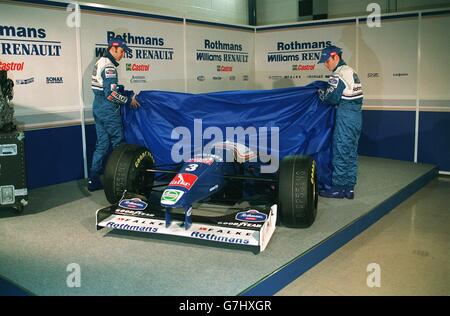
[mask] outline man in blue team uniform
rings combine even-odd
[[[342,58],[342,50],[338,47],[332,46],[323,49],[318,63],[324,63],[327,69],[333,72],[329,79],[327,89],[318,91],[320,99],[324,102],[336,107],[336,114],[332,148],[333,152],[332,167],[333,165],[332,188],[318,192],[321,196],[329,198],[343,198],[354,199],[354,190],[357,180],[358,163],[357,162],[357,149],[362,126],[362,115],[361,111],[363,99],[363,93],[361,83],[357,75],[352,68],[347,65]]]
[[[135,108],[139,107],[139,103],[135,100],[135,94],[131,91],[125,91],[123,86],[118,84],[118,74],[117,69],[118,63],[123,57],[126,51],[132,51],[120,37],[115,37],[109,41],[107,52],[96,63],[92,75],[91,87],[94,93],[93,111],[96,127],[97,142],[90,171],[90,177],[87,190],[92,191],[102,189],[102,184],[100,180],[100,176],[103,172],[104,164],[110,150],[115,148],[124,142],[123,129],[120,110],[120,106],[125,105],[130,105]]]

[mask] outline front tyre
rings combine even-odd
[[[122,144],[112,152],[107,161],[104,174],[104,189],[107,200],[112,204],[117,203],[121,198],[125,190],[148,197],[152,189],[154,178],[154,174],[143,170],[154,167],[154,160],[151,152],[147,149],[138,145]]]

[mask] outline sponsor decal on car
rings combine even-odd
[[[229,237],[212,234],[209,234],[197,232],[192,232],[190,236],[191,237],[195,238],[208,240],[213,241],[223,242],[237,244],[241,244],[245,245],[250,243],[250,241],[245,239],[239,238]]]
[[[161,204],[170,205],[175,205],[181,198],[184,194],[184,192],[180,190],[170,189],[168,189],[164,191],[161,198]]]
[[[220,221],[216,224],[223,226],[239,227],[250,228],[260,228],[264,225],[260,224],[243,222],[220,222]]]
[[[190,190],[198,178],[197,176],[193,174],[183,173],[178,173],[173,179],[170,183],[169,186],[178,186],[186,188],[188,190]]]
[[[241,236],[245,237],[250,236],[254,233],[251,231],[247,231],[240,229],[228,228],[209,226],[200,226],[197,230],[198,232],[203,233],[211,233],[225,235],[230,235]]]
[[[63,77],[46,77],[46,83],[49,84],[62,84],[63,82]]]
[[[208,165],[212,165],[213,161],[214,163],[214,158],[212,157],[195,157],[191,159],[187,162],[200,163],[206,164]]]
[[[131,210],[144,210],[147,208],[148,204],[140,199],[141,198],[134,198],[130,199],[122,199],[119,203],[119,207]]]
[[[117,208],[114,213],[120,215],[127,215],[131,216],[144,217],[152,218],[156,215],[140,211],[131,210],[125,209]]]
[[[237,213],[235,219],[239,221],[252,222],[265,222],[267,219],[267,215],[256,210],[247,210],[249,211],[241,212]]]
[[[16,82],[17,85],[24,85],[32,83],[34,83],[34,77],[27,79],[17,79]]]
[[[217,184],[215,185],[208,190],[211,192],[218,189],[219,187],[219,185]]]
[[[109,222],[104,226],[108,228],[127,230],[132,231],[143,232],[152,233],[156,233],[158,232],[158,228],[156,227],[152,227],[136,225],[123,224],[119,224],[114,222]]]

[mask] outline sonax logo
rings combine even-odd
[[[63,77],[46,77],[46,83],[49,84],[62,84],[63,82]]]
[[[198,178],[196,175],[184,173],[181,173],[176,175],[170,183],[169,186],[178,186],[186,188],[188,190],[192,189],[191,188],[197,180]]]

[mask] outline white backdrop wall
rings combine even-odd
[[[325,80],[329,72],[323,65],[317,64],[320,50],[325,45],[336,45],[343,48],[345,61],[357,71],[364,87],[366,109],[388,109],[419,110],[419,105],[432,104],[440,104],[435,110],[450,111],[450,58],[447,52],[450,48],[450,38],[447,34],[450,27],[450,15],[408,14],[398,18],[394,15],[382,20],[381,27],[369,27],[364,19],[351,19],[325,23],[305,23],[268,27],[257,27],[255,39],[255,87],[268,89],[292,86],[305,85],[315,80]]]
[[[331,45],[339,45],[345,50],[344,58],[351,64],[355,64],[355,50],[356,46],[355,29],[355,24],[350,22],[331,26],[315,26],[305,27],[300,25],[298,28],[278,29],[268,29],[257,32],[255,42],[255,53],[256,68],[255,73],[256,87],[263,89],[269,89],[305,85],[317,80],[326,80],[330,72],[322,65],[317,64],[321,50],[325,47]]]
[[[106,48],[109,38],[118,34],[126,39],[133,51],[121,60],[119,68],[119,81],[128,89],[137,92],[144,90],[159,90],[185,92],[202,92],[223,90],[252,89],[254,80],[254,28],[213,23],[127,11],[81,6],[80,27],[72,27],[66,22],[72,13],[66,10],[67,2],[52,2],[57,6],[15,2],[0,2],[0,61],[5,65],[12,63],[23,64],[23,70],[9,70],[9,75],[16,83],[14,103],[17,121],[27,129],[52,127],[92,122],[92,103],[93,97],[90,85],[90,78],[94,64]],[[201,53],[206,53],[215,58],[211,60],[200,57]],[[210,46],[205,47],[206,40]]]
[[[344,48],[344,59],[358,71],[365,88],[365,107],[378,106],[415,109],[417,105],[448,107],[450,72],[442,70],[448,63],[449,38],[446,33],[450,25],[449,15],[413,16],[383,20],[381,28],[369,28],[363,19],[342,20],[337,23],[302,23],[285,28],[273,27],[258,27],[255,35],[253,28],[201,24],[192,20],[155,18],[151,16],[136,16],[81,10],[81,28],[71,28],[65,23],[68,16],[64,5],[60,8],[19,3],[1,3],[0,18],[1,23],[0,44],[2,62],[24,63],[23,70],[10,71],[10,75],[16,83],[16,115],[27,127],[35,127],[41,124],[80,121],[79,109],[87,108],[87,119],[91,118],[90,111],[92,96],[90,89],[90,76],[93,65],[105,47],[109,37],[116,34],[128,37],[133,53],[122,60],[119,70],[120,80],[127,88],[137,91],[148,90],[161,90],[195,92],[259,88],[266,89],[307,84],[315,80],[325,80],[329,72],[321,65],[317,65],[318,54],[324,45],[335,44]],[[148,44],[139,43],[139,39],[146,39]],[[419,47],[422,55],[418,61]]]
[[[186,27],[187,77],[187,91],[194,93],[227,90],[233,90],[252,89],[254,81],[254,30],[245,31],[214,26],[202,25],[192,23],[188,23]]]
[[[63,11],[55,8],[46,8],[26,6],[6,3],[0,3],[0,62],[23,64],[23,69],[10,71],[8,75],[16,83],[14,103],[18,116],[25,116],[29,119],[34,116],[40,116],[49,113],[61,113],[59,120],[71,119],[79,115],[80,102],[79,97],[79,87],[77,73],[77,46],[75,29],[61,26],[65,26],[67,14]]]
[[[143,90],[185,91],[183,27],[183,21],[167,21],[142,18],[138,19],[130,16],[118,16],[107,13],[103,14],[88,12],[81,15],[81,62],[84,102],[87,112],[87,119],[92,117],[91,111],[93,98],[90,83],[92,70],[96,62],[106,49],[108,40],[114,36],[119,35],[126,39],[132,52],[124,56],[119,65],[119,82],[124,85],[127,90],[133,90],[137,93]]]
[[[256,28],[219,24],[132,12],[99,9],[82,6],[80,28],[69,27],[67,22],[66,2],[53,6],[30,4],[22,2],[0,2],[0,60],[2,68],[15,63],[24,67],[10,71],[9,76],[16,82],[16,117],[27,129],[76,125],[92,122],[90,76],[95,61],[113,33],[128,37],[133,52],[121,61],[119,72],[120,81],[130,90],[164,90],[184,92],[200,92],[248,89],[268,89],[304,85],[316,80],[326,80],[328,72],[322,65],[316,65],[320,50],[325,45],[335,44],[344,48],[344,59],[357,70],[365,90],[364,110],[399,110],[415,112],[415,160],[417,160],[420,111],[450,112],[450,61],[448,52],[450,48],[450,14],[417,13],[398,16],[394,15],[383,18],[381,28],[369,28],[363,18]]]

